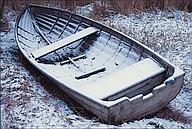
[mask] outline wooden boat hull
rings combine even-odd
[[[184,78],[184,72],[171,64],[162,57],[137,41],[113,29],[90,19],[62,10],[39,6],[31,5],[24,9],[17,21],[15,29],[16,41],[21,51],[26,58],[32,64],[40,71],[58,85],[63,91],[88,110],[105,122],[110,123],[115,123],[130,120],[137,119],[157,111],[169,103],[178,94],[182,87]],[[139,73],[144,69],[144,73]],[[154,68],[154,70],[149,71]]]

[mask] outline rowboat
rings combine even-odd
[[[16,23],[15,30],[16,41],[21,52],[30,63],[62,89],[63,92],[72,98],[78,103],[82,105],[85,109],[96,115],[101,121],[108,123],[118,123],[124,121],[128,121],[141,118],[157,111],[173,100],[180,91],[182,87],[184,79],[184,72],[150,49],[141,43],[130,37],[122,33],[91,19],[63,10],[48,7],[33,5],[28,5],[23,10]]]

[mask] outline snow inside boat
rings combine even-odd
[[[62,90],[85,108],[97,116],[102,120],[109,123],[115,123],[127,120],[131,120],[140,118],[159,110],[166,105],[173,99],[174,99],[181,89],[184,78],[184,72],[173,65],[144,45],[130,37],[109,27],[108,27],[88,18],[69,12],[62,10],[47,7],[32,5],[28,5],[23,11],[17,21],[15,29],[16,41],[21,51],[28,61],[46,76],[59,86]]]

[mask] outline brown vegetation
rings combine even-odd
[[[101,12],[106,9],[114,10],[124,14],[126,14],[131,11],[142,11],[148,9],[156,9],[156,8],[164,10],[165,9],[179,9],[187,11],[191,11],[192,9],[192,1],[190,0],[117,0],[119,1],[115,0],[19,0],[15,1],[11,0],[6,0],[5,5],[10,7],[15,10],[21,10],[22,7],[27,3],[41,5],[48,6],[52,6],[58,8],[66,9],[67,8],[75,12],[77,4],[78,5],[85,5],[89,3],[94,3],[94,9],[96,9],[96,12],[101,11]]]

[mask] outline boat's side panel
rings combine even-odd
[[[130,99],[126,99],[116,104],[112,104],[111,106],[104,106],[102,102],[100,103],[97,102],[88,97],[82,95],[74,92],[69,89],[68,90],[64,88],[62,84],[60,84],[61,88],[76,101],[82,105],[85,108],[97,116],[103,121],[107,122],[108,123],[118,123],[124,121],[142,118],[143,117],[149,114],[153,113],[157,111],[166,105],[173,99],[174,99],[181,89],[181,88],[183,84],[183,75],[179,75],[175,80],[174,84],[166,84],[168,85],[163,84],[156,87],[152,90],[152,92],[144,96],[141,94]]]
[[[66,86],[62,83],[48,75],[47,76],[59,86],[64,92],[70,96],[76,101],[82,105],[85,108],[97,116],[102,120],[108,123],[116,123],[121,122],[125,120],[131,120],[141,118],[147,115],[157,111],[166,105],[173,99],[174,99],[181,89],[184,79],[183,81],[184,74],[182,73],[175,76],[173,77],[173,81],[166,81],[168,82],[155,87],[152,91],[152,92],[144,96],[141,94],[129,99],[128,98],[123,101],[119,101],[118,103],[114,103],[113,101],[109,102],[95,99],[90,96],[88,96],[84,95],[77,91],[75,91]]]
[[[126,96],[129,98],[131,98],[139,94],[141,94],[145,95],[151,92],[154,87],[163,83],[163,81],[161,80],[163,80],[165,76],[165,72],[164,72],[160,74],[159,75],[152,78],[147,79],[147,80],[140,83],[135,86],[133,86],[122,91],[117,93],[118,94],[114,94],[106,98],[105,100],[115,100],[121,97]]]
[[[179,75],[175,80],[174,84],[166,84],[168,85],[163,84],[155,88],[154,88],[152,92],[145,96],[141,95],[139,95],[133,98],[128,101],[125,101],[125,102],[118,105],[113,105],[115,106],[110,107],[109,112],[110,115],[109,116],[107,120],[107,121],[111,121],[118,122],[124,120],[131,120],[141,118],[149,114],[153,113],[157,111],[166,105],[173,99],[176,97],[176,96],[180,91],[183,84],[183,75]]]
[[[97,101],[96,101],[90,97],[86,96],[85,96],[82,94],[69,88],[70,87],[66,86],[62,83],[54,79],[50,76],[47,75],[47,77],[53,81],[58,86],[63,90],[63,92],[72,98],[83,107],[89,111],[94,114],[100,119],[106,121],[108,121],[108,107],[102,103],[103,102],[99,100]]]

